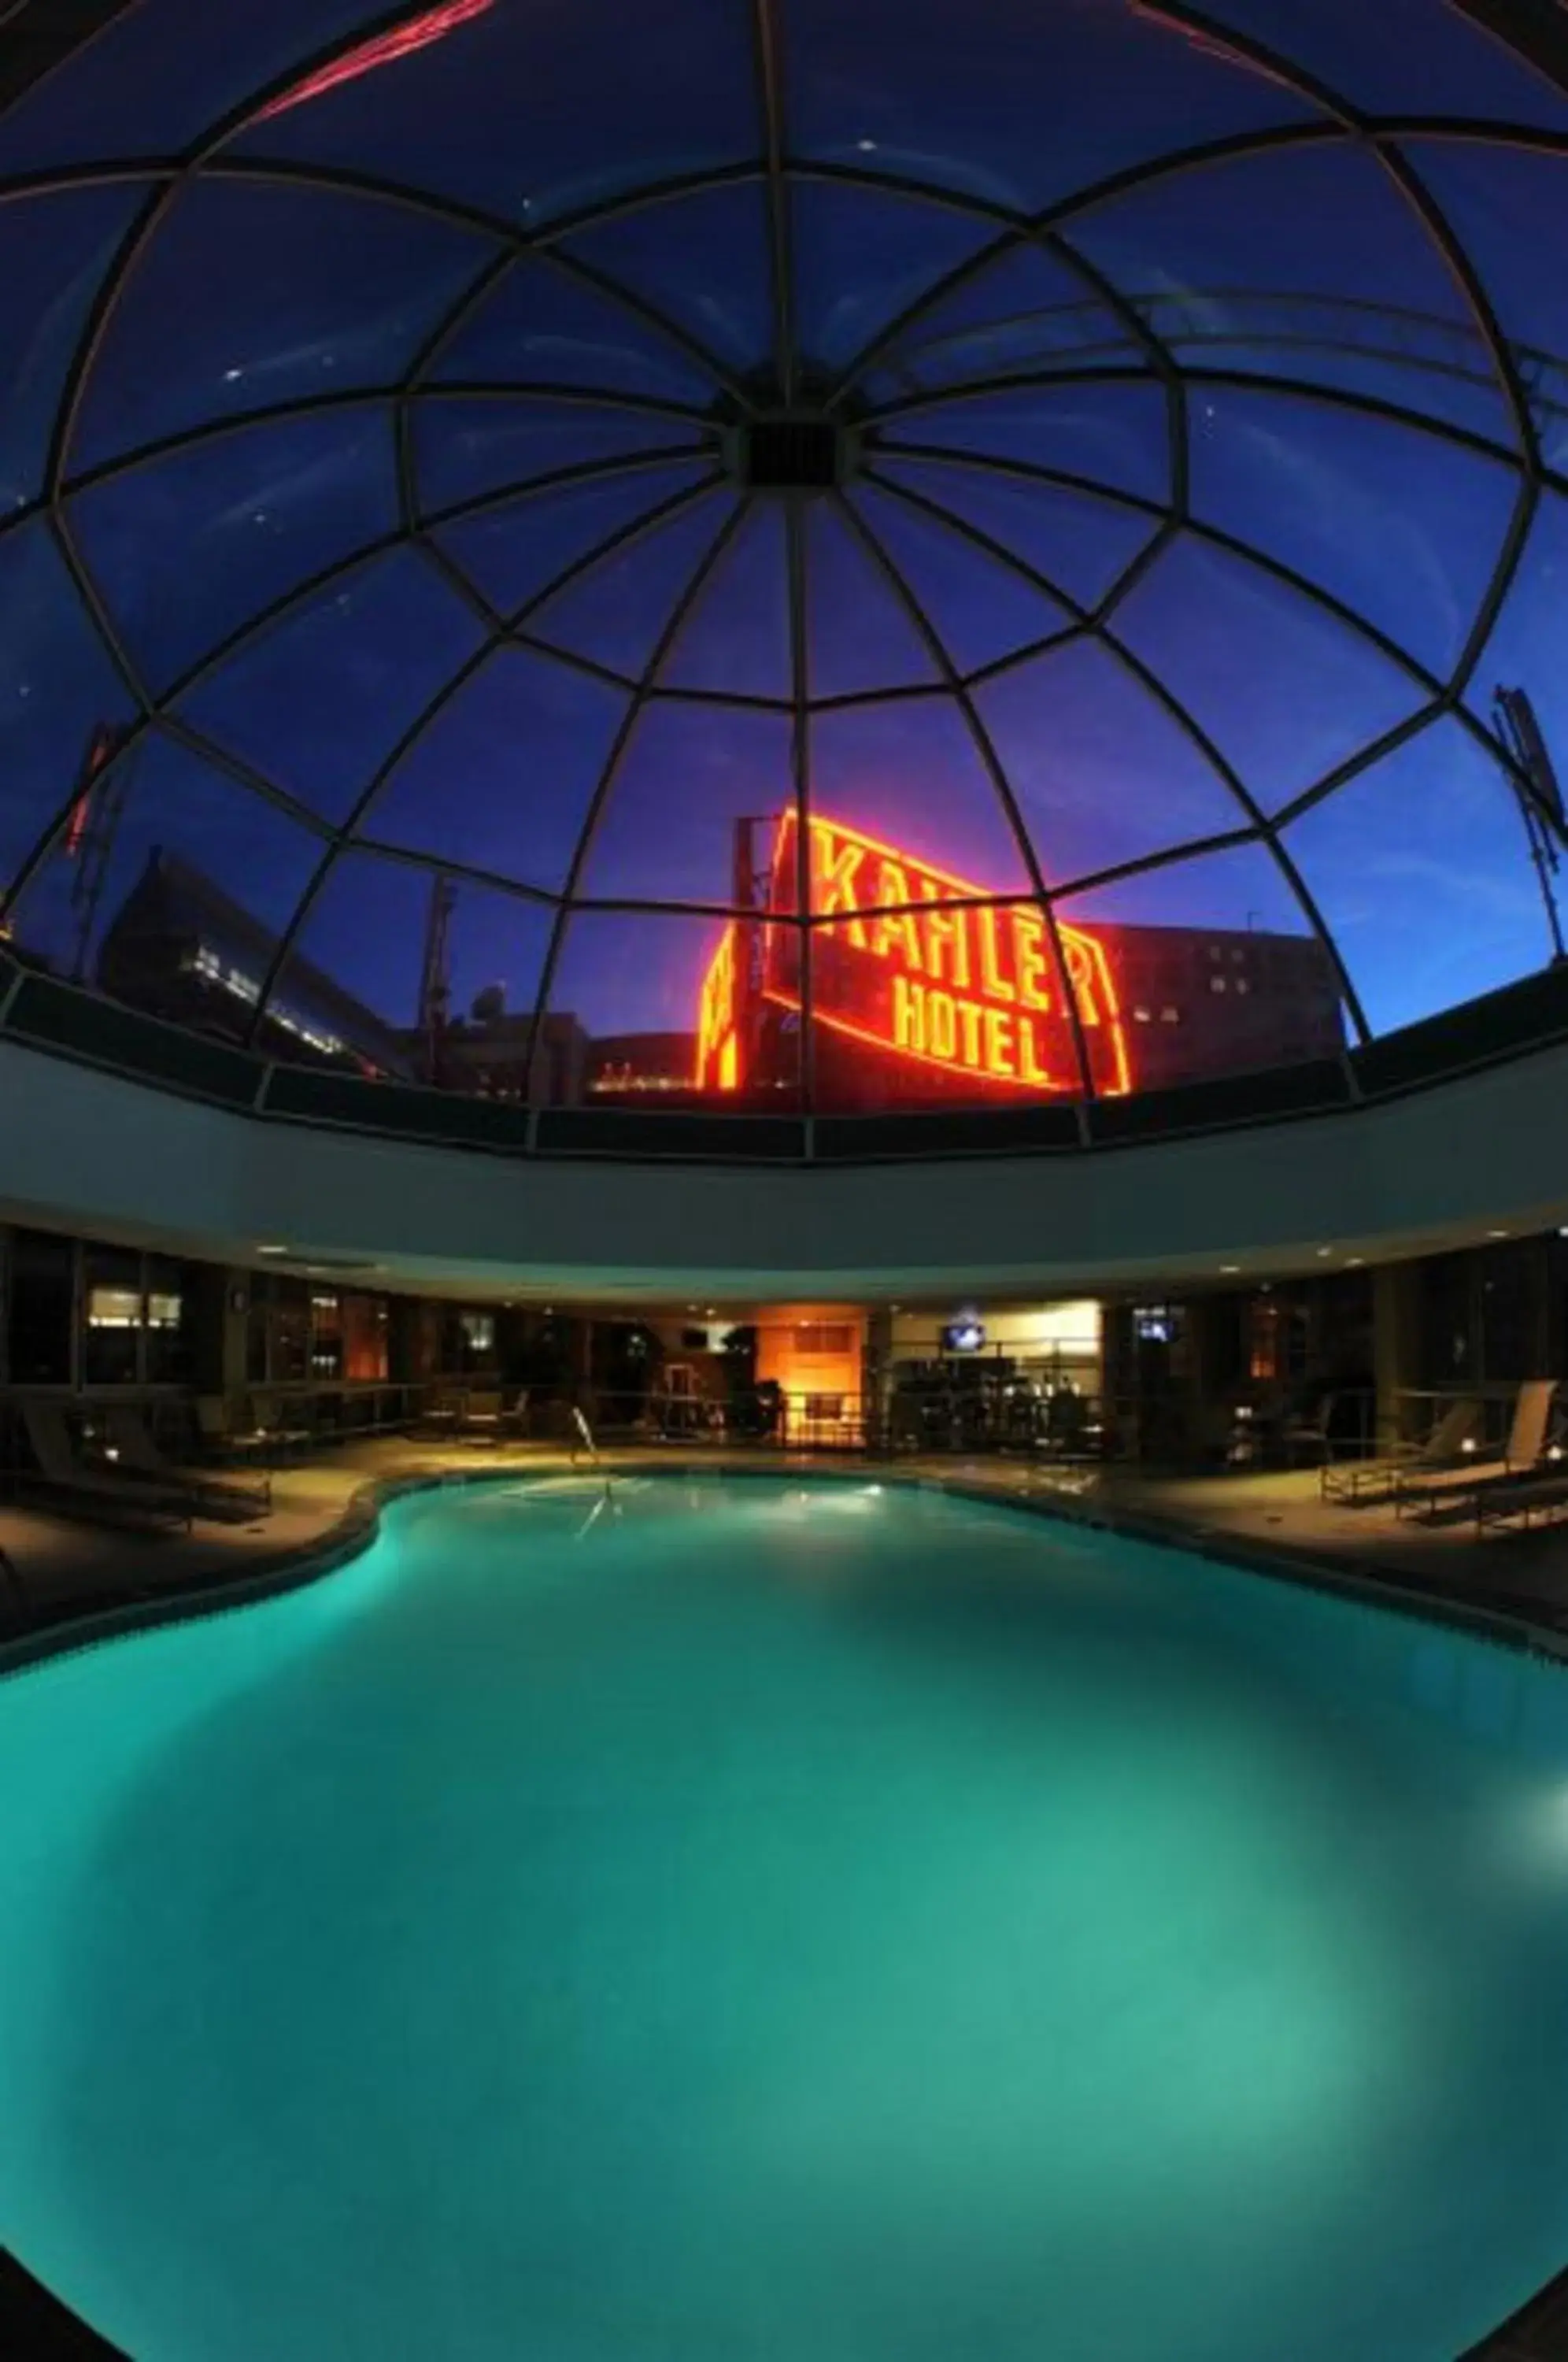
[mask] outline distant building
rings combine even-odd
[[[96,982],[105,993],[171,1022],[235,1042],[248,1038],[263,986],[279,946],[276,936],[197,868],[160,847],[153,847],[146,866],[105,933],[96,963]],[[358,1073],[407,1078],[413,1071],[403,1044],[392,1028],[314,963],[292,951],[256,1037],[256,1047],[281,1059]]]

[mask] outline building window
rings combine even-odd
[[[1167,1005],[1162,1008],[1160,1014],[1160,1022],[1167,1024],[1174,1024],[1179,1022],[1179,1012],[1176,1007]]]
[[[130,1385],[138,1382],[142,1317],[142,1258],[137,1252],[90,1246],[83,1249],[84,1280],[84,1324],[83,1381],[88,1386]]]
[[[150,1384],[179,1384],[188,1382],[193,1372],[187,1313],[186,1273],[182,1264],[149,1255],[145,1273],[145,1333],[146,1377]]]
[[[343,1376],[343,1325],[341,1298],[334,1292],[314,1291],[310,1298],[310,1376],[316,1380],[334,1380]]]
[[[70,1385],[72,1375],[72,1341],[75,1250],[73,1242],[44,1233],[18,1231],[14,1234],[8,1322],[8,1370],[11,1382],[18,1385]]]
[[[1217,994],[1224,994],[1227,989],[1227,978],[1222,975],[1217,973],[1209,977],[1209,985],[1211,992]]]

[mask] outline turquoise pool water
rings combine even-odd
[[[393,1508],[373,1550],[290,1598],[59,1659],[0,1683],[0,2240],[138,2362],[1447,2362],[1568,2259],[1568,1673],[1437,1629],[1159,1550],[908,1490],[668,1479],[620,1486],[615,1515],[571,1485],[418,1495]]]

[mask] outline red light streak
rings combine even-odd
[[[340,85],[433,45],[464,24],[490,11],[495,0],[442,0],[440,4],[339,55],[274,97],[249,119],[253,125],[282,115]]]

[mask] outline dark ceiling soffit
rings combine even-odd
[[[0,111],[4,110],[116,17],[126,13],[137,0],[13,0],[10,6],[0,0]]]
[[[1560,0],[1448,0],[1452,8],[1513,49],[1537,71],[1568,93],[1568,10]]]

